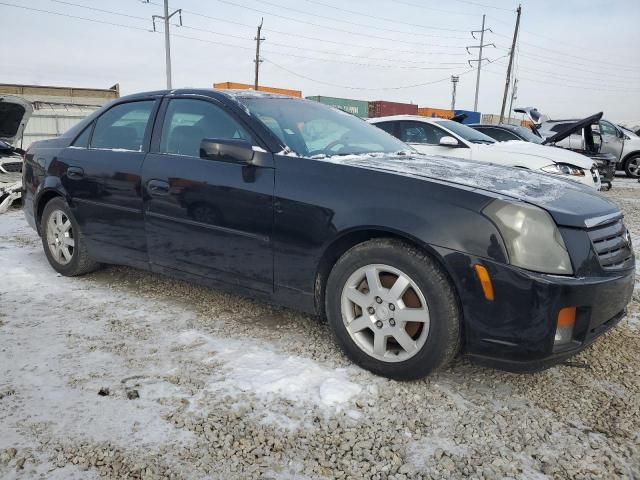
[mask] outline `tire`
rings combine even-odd
[[[640,178],[640,154],[635,154],[628,158],[624,162],[624,169],[625,173],[628,177],[635,178]]]
[[[97,269],[100,265],[89,256],[84,239],[77,222],[67,204],[62,198],[57,197],[52,199],[46,204],[42,214],[40,231],[45,254],[51,266],[59,273],[65,276],[76,276],[83,275]]]
[[[336,262],[328,278],[325,296],[325,310],[329,324],[340,347],[353,362],[376,374],[396,380],[411,380],[421,378],[450,363],[459,351],[461,332],[461,314],[454,288],[440,266],[430,257],[414,247],[395,239],[375,239],[351,248]],[[372,290],[369,286],[370,281],[375,282],[380,281]]]

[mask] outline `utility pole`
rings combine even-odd
[[[506,78],[500,117],[500,123],[503,122],[508,92],[509,87],[511,78],[511,73],[516,44],[520,21],[521,15],[521,5],[519,5],[517,9],[517,15],[512,44],[507,71]]]
[[[516,97],[517,99],[517,85],[518,81],[515,77],[512,89],[512,93],[510,101],[509,111],[507,116],[510,118],[511,113],[513,110],[513,102]]]
[[[471,31],[471,35],[476,40],[475,33],[480,33],[480,44],[466,47],[468,54],[470,48],[479,48],[479,54],[477,60],[468,60],[470,66],[472,62],[477,62],[477,74],[475,95],[474,106],[474,111],[478,111],[478,101],[479,89],[481,70],[481,66],[483,61],[488,61],[488,59],[482,57],[483,48],[489,46],[493,46],[495,49],[495,44],[484,44],[484,35],[485,31],[489,31],[493,33],[490,28],[485,28],[486,15],[483,14],[482,21],[482,26],[481,30],[475,31]]]
[[[452,75],[451,77],[452,87],[452,95],[451,110],[455,110],[456,94],[456,88],[457,84],[459,81],[459,76]]]
[[[169,9],[168,0],[164,0],[164,16],[154,15],[152,17],[153,27],[153,31],[156,32],[156,27],[155,20],[164,20],[165,52],[166,78],[167,89],[172,89],[172,84],[171,60],[170,43],[170,19],[178,13],[179,17],[180,26],[182,26],[182,9],[175,10],[173,13],[169,14]],[[149,3],[149,0],[145,3]]]
[[[262,61],[260,58],[260,47],[261,41],[267,40],[261,36],[261,29],[263,25],[263,18],[261,18],[261,22],[257,28],[257,36],[255,37],[256,43],[256,56],[254,61],[255,63],[255,72],[254,89],[257,91],[259,87],[259,66]]]

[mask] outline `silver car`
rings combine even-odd
[[[601,119],[592,127],[595,142],[600,144],[599,152],[605,154],[613,154],[616,160],[616,169],[624,171],[628,177],[640,178],[640,137],[619,127],[615,124],[605,119]],[[570,119],[552,120],[547,116],[539,112],[535,107],[513,109],[517,112],[526,114],[536,127],[539,134],[544,138],[548,138],[564,130],[581,119]],[[586,138],[583,130],[582,134],[576,133],[557,143],[557,146],[578,150],[586,150]]]

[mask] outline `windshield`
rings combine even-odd
[[[450,120],[437,120],[435,123],[451,131],[462,138],[472,143],[489,144],[495,143],[495,140],[488,136],[466,125]]]
[[[264,98],[241,98],[240,101],[247,106],[251,114],[255,116],[294,152],[299,155],[307,157],[375,153],[413,152],[412,148],[380,129],[351,114],[311,101],[282,98]]]
[[[518,135],[528,142],[539,144],[542,144],[544,140],[540,137],[535,134],[530,130],[524,127],[516,127],[515,129]]]

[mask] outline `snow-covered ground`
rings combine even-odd
[[[261,478],[504,478],[636,478],[640,477],[640,298],[635,294],[628,319],[567,366],[558,366],[536,375],[513,375],[475,366],[460,358],[444,372],[419,382],[399,383],[376,377],[350,364],[334,345],[325,325],[304,315],[129,268],[109,267],[82,278],[59,277],[48,265],[37,235],[27,226],[19,210],[0,217],[0,478],[211,478],[230,479]],[[640,248],[640,189],[637,182],[617,178],[609,195],[623,207],[636,245]]]

